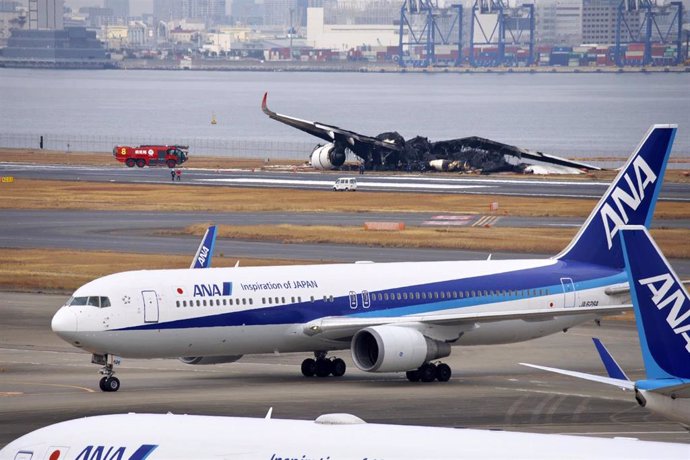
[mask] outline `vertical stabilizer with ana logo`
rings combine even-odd
[[[621,230],[621,242],[629,279],[644,362],[648,379],[690,379],[690,298],[677,276],[645,228],[641,226],[625,227]]]
[[[211,265],[216,236],[216,225],[209,226],[200,244],[192,262],[190,268],[209,268]]]
[[[676,131],[676,125],[654,125],[612,183],[571,243],[557,258],[601,265],[623,269],[624,263],[619,242],[619,228],[624,225],[642,225],[649,227],[654,211],[657,198],[663,182],[664,173]]]

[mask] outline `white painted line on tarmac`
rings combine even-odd
[[[194,181],[196,182],[215,182],[245,184],[254,184],[293,185],[297,186],[302,185],[321,186],[332,188],[334,181],[304,180],[274,179],[252,178],[219,178],[215,179],[202,179]],[[412,189],[430,189],[447,190],[452,189],[454,190],[467,189],[492,188],[492,185],[466,185],[444,184],[423,184],[401,183],[388,183],[378,182],[358,181],[358,188],[389,188]]]

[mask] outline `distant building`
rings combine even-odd
[[[23,9],[18,1],[14,1],[0,0],[0,48],[6,46],[7,41],[10,36],[11,29],[18,28],[25,28],[27,21],[27,13],[24,7]]]
[[[61,30],[64,26],[63,20],[64,6],[64,0],[29,0],[29,29],[36,29]]]
[[[255,0],[231,0],[231,10],[230,12],[233,24],[253,26],[259,26],[263,25],[264,13],[264,4],[256,2]]]
[[[225,22],[225,12],[226,4],[225,0],[189,0],[189,18],[202,20],[204,22],[208,25],[220,24]]]
[[[225,10],[226,4],[225,0],[154,0],[153,7],[153,13],[154,17],[161,21],[188,19],[200,20],[208,25],[213,25],[223,23],[225,19]]]
[[[126,24],[126,22],[130,15],[129,6],[129,0],[105,0],[104,7],[111,10],[112,14],[115,19],[121,20],[121,22]]]
[[[103,68],[109,66],[110,62],[106,55],[103,45],[96,37],[96,32],[87,30],[82,27],[70,27],[62,30],[24,30],[14,29],[0,60],[0,66],[9,67],[39,67],[62,68]]]
[[[535,30],[535,37],[537,42],[543,44],[557,44],[575,46],[579,45],[583,42],[582,38],[583,26],[583,0],[556,0],[548,3],[544,2],[537,3],[535,14],[536,19]]]
[[[324,24],[324,8],[307,8],[307,44],[315,48],[347,51],[362,45],[369,45],[385,47],[399,45],[399,26],[392,23],[388,24],[364,24],[360,25],[352,24]]]
[[[598,44],[602,45],[615,43],[616,28],[618,7],[621,3],[620,0],[583,0],[582,37],[582,42],[589,44]],[[632,30],[639,30],[641,15],[636,11],[624,13],[627,23]]]

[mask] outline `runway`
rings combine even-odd
[[[234,213],[187,213],[96,211],[4,210],[3,224],[0,228],[0,248],[52,248],[117,251],[160,254],[182,254],[192,256],[198,247],[199,238],[188,236],[157,236],[156,231],[180,229],[192,224],[207,223],[235,225],[273,225],[284,223],[299,225],[349,225],[360,226],[367,220],[403,221],[408,225],[438,224],[445,221],[434,217],[449,217],[447,213],[441,216],[431,213]],[[482,251],[362,246],[339,244],[292,244],[268,241],[234,240],[219,238],[215,247],[215,253],[234,258],[265,258],[348,263],[360,260],[381,262],[456,260],[478,260],[487,258],[490,251]],[[502,217],[491,225],[518,227],[539,226],[580,226],[582,220],[575,218],[534,218]],[[530,254],[511,252],[492,252],[492,259],[503,259],[549,257],[555,254]],[[671,263],[680,276],[690,277],[690,259],[672,259]],[[654,226],[687,228],[690,224],[685,220],[654,220]],[[481,221],[483,215],[469,215],[463,224],[469,226]]]
[[[89,415],[130,412],[163,412],[261,417],[272,407],[274,418],[313,419],[323,413],[350,412],[369,422],[500,429],[515,431],[622,436],[651,440],[690,443],[690,433],[636,405],[631,394],[610,387],[546,373],[516,365],[522,361],[598,373],[603,371],[589,337],[600,337],[633,379],[641,376],[641,358],[633,324],[605,320],[602,327],[587,325],[574,328],[569,332],[519,344],[454,348],[451,356],[445,360],[453,368],[454,376],[449,383],[411,384],[400,374],[369,374],[361,372],[353,365],[348,351],[337,352],[349,366],[343,378],[303,378],[298,367],[305,354],[263,355],[245,357],[236,363],[213,366],[188,366],[176,360],[124,360],[117,370],[123,386],[118,393],[102,393],[98,388],[97,366],[90,363],[90,356],[59,340],[49,329],[51,315],[67,298],[63,295],[4,293],[0,312],[0,446],[33,429],[60,421]]]
[[[514,178],[503,178],[499,176],[453,176],[430,173],[424,174],[380,174],[369,172],[358,177],[358,190],[370,191],[432,193],[490,194],[494,195],[584,198],[598,199],[608,187],[608,182],[586,180],[580,181],[564,180],[556,177]],[[279,188],[331,190],[335,179],[348,173],[336,172],[302,172],[234,170],[216,170],[183,168],[182,183],[190,185]],[[0,163],[0,175],[36,179],[69,180],[128,183],[161,183],[170,182],[169,170],[164,168],[89,167],[85,166],[41,165],[10,163]],[[660,200],[690,201],[690,188],[685,184],[665,183],[660,194]]]

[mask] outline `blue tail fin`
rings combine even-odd
[[[663,180],[666,165],[676,131],[676,125],[654,125],[612,183],[568,247],[556,257],[560,259],[579,261],[623,269],[624,264],[618,239],[619,227],[625,225],[642,225],[649,227]]]
[[[215,243],[216,233],[216,227],[215,225],[208,228],[200,244],[192,262],[190,268],[206,268],[210,267]]]
[[[677,378],[690,378],[690,298],[677,276],[645,228],[641,226],[621,228],[621,244],[629,279],[643,358],[648,379]]]

